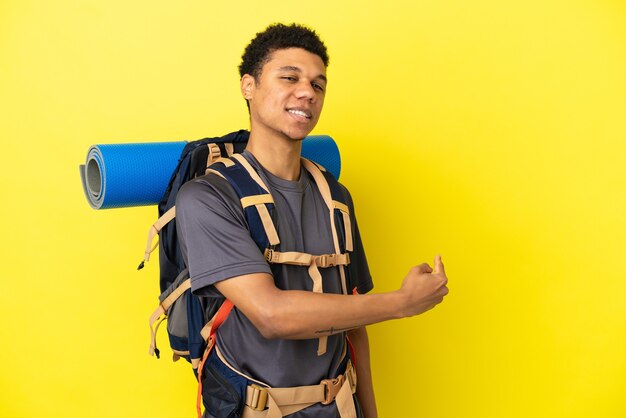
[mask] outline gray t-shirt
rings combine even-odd
[[[264,272],[272,275],[272,270],[250,235],[240,201],[235,192],[227,181],[212,174],[191,180],[181,188],[177,198],[177,228],[183,254],[189,268],[193,293],[206,296],[221,296],[213,284],[219,281],[246,274]],[[322,357],[317,355],[318,339],[299,340],[265,339],[244,314],[235,307],[218,331],[217,344],[228,362],[242,372],[273,387],[287,387],[318,384],[322,379],[336,376],[345,342],[344,334],[328,336],[327,351]],[[277,215],[275,221],[280,241],[276,251],[296,251],[314,254],[334,254],[328,210],[311,175],[302,167],[299,181],[288,181],[274,176],[262,167],[250,152],[246,151],[242,154],[252,164],[268,187],[275,201]],[[369,292],[373,286],[354,214],[353,203],[347,190],[342,185],[352,217],[354,250],[351,256],[349,270],[352,283],[360,294]],[[306,267],[287,265],[274,265],[276,287],[285,290],[312,290],[312,282]],[[324,293],[341,293],[341,281],[338,268],[320,268]],[[289,417],[336,416],[336,410],[317,404]]]

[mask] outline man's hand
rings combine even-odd
[[[402,296],[401,315],[403,317],[415,316],[431,309],[441,302],[448,293],[447,285],[448,281],[440,255],[436,255],[434,262],[434,270],[426,263],[421,264],[412,268],[405,278],[401,287],[397,292]]]

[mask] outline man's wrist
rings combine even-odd
[[[389,307],[390,310],[388,319],[401,319],[406,317],[407,308],[408,304],[408,299],[400,290],[396,290],[385,294],[387,296],[387,300],[384,301],[384,305]]]

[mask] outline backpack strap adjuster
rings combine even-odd
[[[252,384],[247,387],[246,405],[252,409],[256,411],[262,411],[267,407],[268,393],[266,389],[256,384]]]
[[[333,402],[342,386],[344,381],[344,375],[341,375],[334,379],[325,379],[320,382],[324,387],[324,400],[320,402],[324,405],[327,405]]]
[[[322,254],[317,257],[314,262],[319,267],[325,268],[334,265],[334,262],[336,258],[334,254],[332,255],[326,254]]]
[[[271,248],[265,248],[264,255],[267,262],[274,264],[286,264],[302,266],[315,266],[325,268],[339,266],[346,266],[350,264],[350,260],[349,253],[337,254],[328,254],[314,255],[306,253],[296,252],[281,252],[274,250]]]

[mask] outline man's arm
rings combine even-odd
[[[215,283],[215,287],[251,320],[265,338],[296,339],[309,339],[337,333],[392,319],[414,316],[429,310],[441,302],[448,292],[447,279],[440,255],[435,258],[434,270],[424,263],[411,269],[405,278],[400,289],[392,292],[376,294],[350,295],[328,294],[294,290],[280,290],[275,286],[272,276],[266,273],[248,274],[228,279]]]
[[[356,361],[357,385],[357,396],[362,409],[364,418],[377,418],[377,410],[374,395],[370,364],[369,342],[366,327],[361,327],[348,331],[348,336],[354,348]]]

